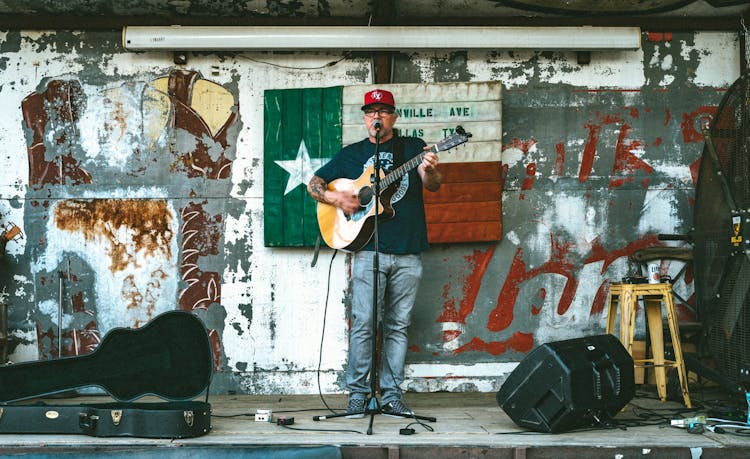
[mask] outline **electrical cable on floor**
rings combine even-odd
[[[291,413],[309,412],[316,411],[320,410],[317,408],[309,408],[307,409],[301,409],[279,410],[274,410],[273,412],[274,414]],[[254,417],[256,413],[238,413],[240,414],[226,415],[220,415],[212,414],[212,417],[221,418],[225,418],[248,417]]]
[[[745,415],[744,407],[737,401],[718,399],[703,399],[706,395],[701,386],[699,391],[701,397],[693,398],[693,408],[657,407],[647,408],[632,402],[629,404],[632,414],[639,419],[627,419],[622,422],[626,425],[636,426],[665,424],[674,428],[680,428],[691,434],[702,434],[708,432],[719,434],[727,434],[741,436],[750,436],[750,426]],[[733,417],[733,413],[742,416],[742,419],[728,419],[725,417]],[[719,413],[726,414],[726,416],[711,416],[710,413]]]
[[[333,414],[339,414],[334,409],[329,406],[323,394],[320,380],[320,376],[322,364],[322,358],[327,316],[327,312],[329,303],[332,268],[333,263],[339,250],[334,250],[330,260],[328,268],[327,287],[324,304],[323,323],[321,333],[319,348],[319,354],[316,372],[316,378],[319,397],[324,406]],[[363,433],[355,430],[343,430],[335,429],[331,430],[323,429],[312,429],[294,428],[287,425],[281,425],[284,427],[293,430],[301,430],[337,432],[346,432]],[[235,415],[214,415],[214,417],[227,418],[246,416],[254,416],[254,413],[243,413]],[[319,409],[312,409],[293,410],[279,411],[275,411],[275,413],[291,413],[309,411],[316,411]]]
[[[587,427],[565,431],[574,433],[616,428],[623,429],[662,425],[666,427],[682,428],[687,433],[694,434],[711,433],[733,435],[743,437],[750,437],[750,425],[747,421],[744,404],[736,400],[697,398],[692,397],[693,408],[669,406],[646,407],[632,401],[627,404],[629,411],[621,413],[618,419],[613,419],[611,426]],[[555,434],[551,432],[525,431],[505,431],[493,433],[497,435],[528,435]],[[639,390],[636,394],[636,398],[647,399],[651,401],[661,401],[650,391]],[[727,418],[736,415],[740,419],[729,419],[718,416],[707,416],[710,412],[721,413],[727,413]],[[685,421],[685,426],[678,426],[671,423],[676,420]],[[704,398],[708,395],[702,387],[698,391]],[[701,422],[687,422],[696,417]],[[706,413],[705,417],[699,413]]]
[[[552,432],[528,431],[509,431],[493,432],[494,435],[557,435],[560,433],[577,433],[617,429],[627,431],[627,426],[622,425],[619,421],[615,421],[608,425],[590,426],[586,426],[568,430],[564,432]]]
[[[546,434],[542,432],[530,431],[502,431],[500,432],[493,432],[493,435],[544,435]]]
[[[325,407],[333,414],[338,414],[327,403],[323,395],[320,380],[320,375],[322,363],[323,344],[325,335],[327,312],[329,302],[332,268],[333,262],[339,250],[334,250],[330,260],[328,270],[327,287],[324,305],[323,323],[322,328],[319,349],[319,355],[316,374],[318,394]],[[297,410],[275,411],[275,413],[290,413],[308,411],[316,411],[319,409],[305,409],[301,410]],[[250,416],[255,416],[251,413],[242,414],[226,416],[221,416],[213,415],[216,417],[227,417]],[[291,427],[284,425],[284,427],[292,429]],[[311,430],[321,430],[319,429],[308,429]],[[360,434],[362,432],[353,431]],[[304,429],[295,429],[299,431]],[[335,432],[339,430],[331,430]]]
[[[306,428],[292,427],[292,426],[280,424],[280,426],[290,430],[303,431],[327,432],[350,433],[364,434],[364,432],[359,431],[351,429],[328,429]]]

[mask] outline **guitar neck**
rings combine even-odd
[[[382,186],[386,188],[401,179],[406,173],[419,166],[427,152],[423,151],[400,166],[392,171],[382,179]],[[428,152],[438,153],[437,145],[433,145]]]

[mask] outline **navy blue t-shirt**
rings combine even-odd
[[[391,218],[382,218],[378,220],[379,251],[383,253],[396,254],[417,254],[428,248],[426,225],[422,195],[423,185],[415,166],[411,171],[404,175],[399,183],[392,184],[398,189],[392,195],[391,204],[396,214]],[[367,167],[373,164],[375,152],[375,144],[365,139],[359,142],[344,147],[326,164],[314,173],[328,183],[339,178],[355,179],[361,176]],[[401,164],[422,153],[425,143],[422,139],[413,137],[400,137],[404,147]],[[393,139],[380,145],[380,166],[386,174],[394,168]],[[372,239],[361,250],[374,251],[374,243]]]

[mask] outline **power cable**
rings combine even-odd
[[[329,302],[332,268],[333,262],[339,250],[334,250],[330,260],[328,269],[327,286],[324,307],[323,321],[319,349],[319,356],[316,374],[319,397],[326,408],[333,414],[337,414],[327,403],[323,395],[320,380],[320,375],[322,363],[323,346],[326,326],[327,311]]]

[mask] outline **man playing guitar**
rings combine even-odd
[[[422,194],[424,189],[437,192],[443,178],[437,168],[439,158],[420,138],[396,136],[393,128],[398,118],[393,94],[384,90],[376,89],[365,93],[362,109],[368,137],[359,142],[344,147],[325,165],[318,170],[308,184],[308,191],[313,198],[323,205],[352,219],[370,204],[368,196],[364,196],[355,189],[337,189],[331,182],[343,179],[348,182],[359,177],[373,165],[376,147],[382,169],[387,173],[407,162],[422,159],[418,166],[405,173],[398,181],[381,187],[381,200],[384,207],[393,208],[389,218],[378,219],[378,248],[367,233],[360,244],[350,244],[341,248],[356,250],[353,255],[351,324],[346,378],[349,394],[347,417],[364,417],[368,395],[373,397],[368,380],[372,360],[373,268],[373,258],[376,249],[379,255],[378,302],[382,307],[383,347],[378,381],[382,398],[381,412],[386,415],[409,416],[413,414],[403,400],[400,385],[404,379],[404,364],[408,341],[407,333],[422,271],[421,252],[428,248],[427,233]]]

